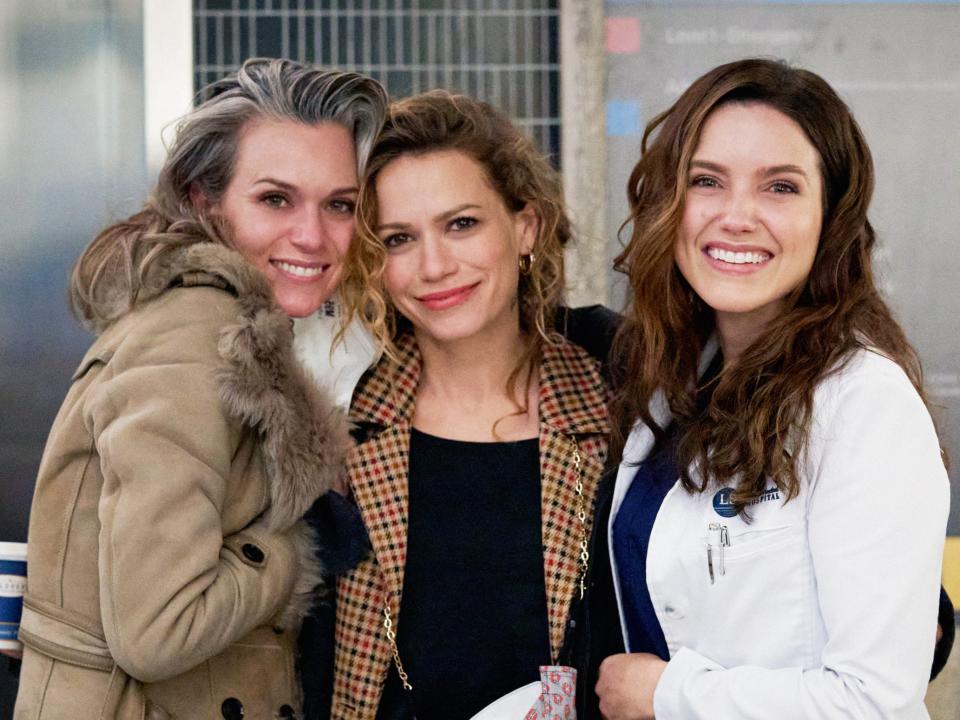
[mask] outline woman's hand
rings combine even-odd
[[[667,663],[655,655],[644,653],[618,654],[606,658],[600,666],[596,692],[600,700],[600,709],[602,716],[608,720],[652,720],[654,716],[653,701],[655,689]]]
[[[0,649],[0,654],[7,656],[13,659],[18,660],[22,659],[22,650],[4,649]]]

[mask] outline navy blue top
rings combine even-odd
[[[630,651],[653,653],[665,660],[669,660],[669,652],[648,591],[646,579],[646,561],[650,535],[657,515],[665,497],[678,478],[678,472],[673,458],[672,443],[667,442],[654,450],[649,457],[638,466],[636,474],[615,518],[613,530],[613,545],[629,641]]]

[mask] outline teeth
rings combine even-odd
[[[322,267],[314,267],[310,268],[291,264],[286,262],[277,262],[277,267],[286,272],[297,276],[306,278],[318,276],[323,272],[324,268]]]
[[[763,252],[737,252],[729,251],[713,247],[707,249],[707,254],[714,259],[733,264],[758,264],[764,262],[770,258],[770,254]]]

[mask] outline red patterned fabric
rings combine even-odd
[[[542,690],[539,699],[524,717],[524,720],[577,720],[575,694],[577,671],[573,668],[565,666],[541,666],[540,670]]]
[[[406,555],[406,533],[408,502],[407,478],[410,431],[421,367],[421,356],[411,335],[400,338],[398,363],[386,359],[364,378],[354,395],[351,413],[353,421],[383,428],[357,446],[348,459],[349,480],[372,542],[374,555],[340,580],[338,584],[333,719],[373,720],[393,655],[383,629],[383,605],[389,599],[393,624],[397,624]],[[592,525],[593,503],[606,455],[609,430],[604,386],[597,362],[576,346],[560,340],[545,346],[539,378],[541,513],[545,579],[551,650],[555,660],[561,648],[569,608],[577,589],[581,532],[577,516],[576,479],[571,438],[575,439],[580,451],[588,536]]]

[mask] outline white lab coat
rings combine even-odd
[[[943,545],[949,506],[949,484],[931,417],[900,366],[876,353],[860,349],[841,372],[824,379],[815,392],[811,437],[801,470],[800,495],[787,503],[774,491],[750,508],[752,523],[718,514],[712,506],[716,489],[692,495],[676,484],[667,495],[652,528],[646,570],[650,594],[671,655],[654,695],[657,720],[836,718],[929,718],[923,704],[934,646]],[[609,531],[640,460],[651,450],[654,438],[647,427],[637,426],[629,438],[616,481]],[[725,524],[731,545],[724,549],[723,570],[714,551],[714,579],[711,583],[707,559],[708,523]],[[623,606],[611,541],[611,560],[623,625]],[[655,417],[667,417],[662,399],[655,408]]]

